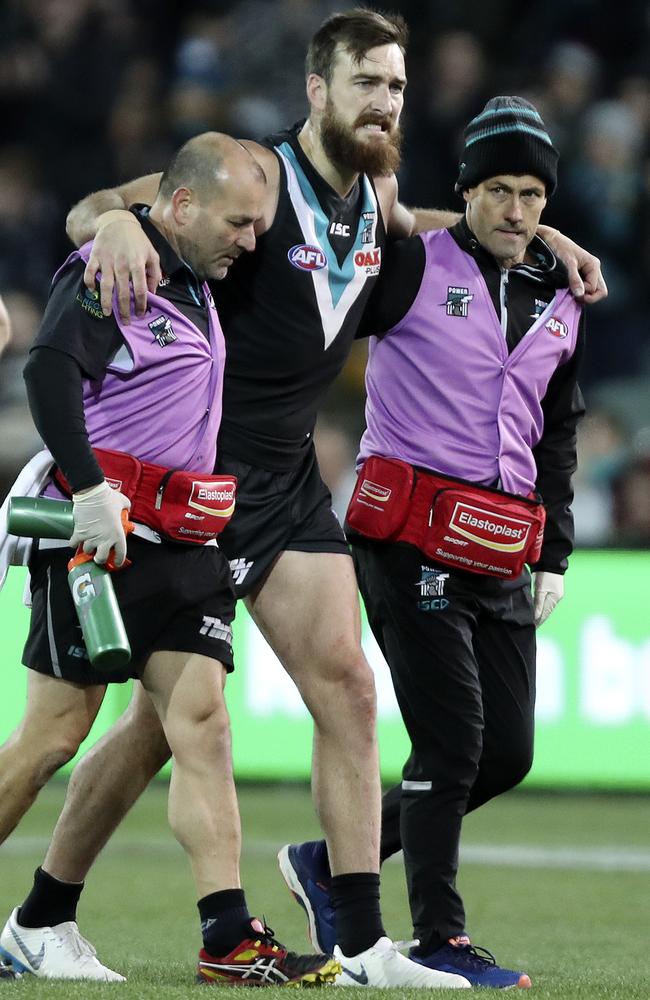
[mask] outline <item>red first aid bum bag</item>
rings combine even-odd
[[[126,453],[96,448],[94,452],[110,487],[123,493],[131,502],[130,519],[145,525],[171,540],[197,544],[203,544],[217,537],[228,523],[235,509],[236,477],[208,475],[177,469],[169,469],[140,460]],[[69,495],[71,489],[58,468],[54,475],[57,484]]]
[[[346,527],[368,538],[387,541],[404,541],[413,544],[434,561],[470,572],[504,578],[517,577],[527,563],[535,563],[540,557],[545,520],[545,510],[540,500],[522,497],[441,475],[418,470],[402,460],[371,456],[361,468],[346,516]]]

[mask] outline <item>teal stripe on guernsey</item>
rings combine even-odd
[[[515,115],[518,117],[526,115],[534,119],[543,124],[541,117],[535,108],[527,108],[518,106],[506,106],[485,110],[475,117],[470,123],[471,125],[489,116],[509,114]]]
[[[512,125],[496,126],[486,128],[466,139],[465,146],[468,147],[476,142],[497,134],[514,133],[527,133],[533,135],[547,143],[550,147],[552,144],[550,138],[546,132],[523,124]]]
[[[355,276],[354,255],[362,247],[361,234],[364,228],[363,212],[374,211],[376,206],[370,200],[366,184],[364,183],[364,201],[362,211],[359,215],[359,220],[356,238],[342,265],[339,265],[336,255],[329,240],[328,231],[330,222],[323,209],[293,150],[288,142],[284,142],[278,148],[290,163],[293,168],[305,201],[313,213],[315,229],[319,244],[327,259],[328,280],[333,306],[335,308],[346,289]]]

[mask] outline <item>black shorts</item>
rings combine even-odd
[[[233,669],[232,632],[236,598],[226,558],[218,547],[152,543],[132,536],[128,542],[128,553],[133,565],[111,576],[132,651],[131,662],[118,671],[94,670],[89,662],[67,580],[67,563],[73,553],[68,547],[37,552],[30,562],[32,605],[30,628],[23,654],[24,665],[38,672],[86,685],[122,682],[140,676],[151,653],[160,650],[196,653],[221,661],[229,672]]]
[[[220,454],[216,470],[220,474],[235,474],[238,480],[236,509],[232,520],[219,538],[219,544],[229,560],[238,599],[248,595],[267,575],[277,558],[283,551],[330,552],[349,554],[349,548],[337,517],[332,508],[331,496],[320,475],[313,445],[299,466],[289,471],[278,472],[265,470]]]

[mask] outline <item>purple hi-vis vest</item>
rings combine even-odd
[[[405,317],[382,338],[370,337],[367,383],[366,429],[361,442],[359,462],[373,454],[397,458],[451,476],[486,485],[498,481],[503,490],[526,496],[535,487],[536,469],[532,451],[543,435],[542,401],[552,374],[573,355],[581,311],[569,290],[560,290],[510,354],[482,273],[472,257],[460,249],[447,230],[421,234],[427,256],[424,274],[416,299]]]
[[[92,445],[126,452],[159,465],[212,474],[216,457],[217,436],[221,420],[225,345],[223,334],[208,286],[202,288],[209,306],[209,339],[169,301],[155,294],[148,293],[148,309],[143,317],[132,316],[129,326],[123,324],[115,307],[115,317],[125,343],[110,363],[104,376],[98,381],[83,379],[83,397],[86,426]],[[54,278],[54,282],[65,268],[80,258],[87,262],[92,248],[91,242],[71,254]]]

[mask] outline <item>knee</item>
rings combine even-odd
[[[376,691],[374,674],[361,650],[355,649],[354,654],[349,656],[344,663],[338,663],[336,673],[339,677],[339,683],[342,696],[353,705],[356,712],[374,720],[376,713]]]
[[[521,782],[531,769],[533,761],[533,735],[531,729],[522,727],[511,730],[509,737],[500,741],[499,756],[500,769],[503,775],[504,791],[515,786]]]
[[[53,749],[45,753],[41,756],[32,772],[31,776],[33,785],[36,790],[42,789],[49,780],[58,770],[72,759],[77,751],[61,747],[58,749]]]
[[[533,748],[531,744],[523,744],[513,750],[507,771],[507,785],[504,791],[517,785],[522,781],[531,770],[533,761]]]
[[[374,675],[360,647],[354,646],[338,649],[320,663],[314,677],[308,678],[302,693],[315,721],[323,724],[334,719],[348,727],[350,715],[354,717],[355,732],[365,731],[374,733],[377,711],[377,702]]]
[[[450,801],[466,801],[475,784],[480,771],[480,739],[479,742],[456,747],[448,746],[444,748],[434,742],[423,745],[421,741],[413,747],[412,753],[404,769],[404,779],[420,780],[423,776],[432,783],[432,790]]]
[[[24,760],[30,763],[28,779],[31,783],[34,790],[39,791],[57,771],[71,760],[76,755],[83,740],[88,732],[88,727],[81,727],[74,724],[69,725],[49,732],[46,738],[41,737],[37,745],[24,746]]]
[[[191,757],[195,758],[216,757],[222,759],[229,757],[231,743],[229,719],[225,704],[222,700],[207,698],[194,705],[186,707],[184,711],[176,711],[168,714],[165,723],[165,730],[167,753],[171,752],[176,759]]]
[[[484,799],[488,799],[503,793],[515,787],[524,779],[531,769],[533,761],[533,750],[532,743],[524,742],[511,742],[509,746],[503,747],[501,753],[481,762],[479,770],[479,784],[483,790]]]

